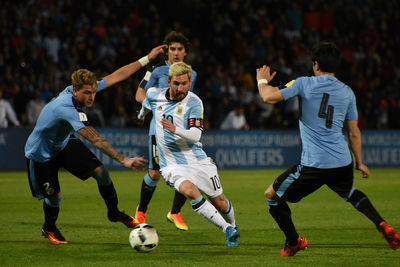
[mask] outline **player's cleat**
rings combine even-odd
[[[386,240],[390,247],[394,250],[395,250],[399,249],[400,237],[400,236],[391,225],[384,221],[379,224],[379,231]]]
[[[180,212],[176,214],[172,214],[170,210],[169,213],[167,215],[167,220],[170,222],[175,224],[175,225],[179,230],[186,231],[188,230],[188,226],[184,222],[182,214]]]
[[[109,214],[108,215],[109,220],[112,222],[120,222],[124,224],[129,228],[133,228],[138,225],[140,224],[136,219],[120,211],[118,211],[118,213],[113,215]]]
[[[147,211],[145,212],[140,211],[137,209],[136,211],[135,218],[140,224],[143,223],[145,223],[147,216]]]
[[[237,246],[238,246],[238,243],[240,235],[237,229],[232,227],[233,226],[228,226],[225,231],[226,239],[226,245],[230,247]]]
[[[286,242],[284,248],[281,250],[280,255],[281,256],[294,256],[298,251],[306,249],[308,245],[308,241],[305,237],[299,236],[297,242],[297,244],[293,246],[289,246],[289,244],[290,243]]]
[[[54,244],[69,244],[70,242],[66,240],[60,232],[58,228],[54,228],[53,230],[49,231],[42,228],[41,230],[42,234],[45,238],[49,239],[50,242]]]

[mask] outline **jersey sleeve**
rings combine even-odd
[[[192,81],[191,86],[189,90],[189,91],[193,92],[195,91],[194,89],[197,78],[197,72],[193,70],[192,73],[191,79]]]
[[[203,119],[204,121],[204,109],[202,101],[197,97],[192,97],[188,103],[190,107],[190,113],[188,119],[188,129],[192,128],[193,127],[200,128],[198,129],[203,130],[204,124]]]
[[[355,96],[353,92],[351,92],[351,98],[348,110],[346,116],[346,120],[357,120],[358,118],[358,114],[357,109]]]
[[[59,111],[59,117],[60,117],[65,120],[70,124],[75,131],[77,131],[84,127],[89,125],[89,124],[86,113],[82,110],[78,108],[72,107],[60,107],[58,111]]]
[[[148,91],[147,90],[152,87],[157,87],[157,82],[159,78],[159,68],[155,68],[157,69],[154,69],[145,87],[144,86],[144,90]]]
[[[304,81],[304,77],[303,77],[295,80],[293,80],[279,87],[281,90],[282,95],[285,101],[297,95],[300,95],[302,90]]]

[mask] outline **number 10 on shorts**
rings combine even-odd
[[[221,185],[219,177],[216,174],[214,177],[210,177],[211,180],[213,184],[214,190],[215,192],[216,190],[221,188]]]

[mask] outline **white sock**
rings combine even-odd
[[[219,227],[225,232],[226,228],[231,225],[225,221],[225,220],[215,207],[208,201],[201,197],[201,198],[191,201],[192,206],[195,211],[200,215],[215,225]]]
[[[234,227],[236,227],[235,217],[234,213],[234,209],[232,204],[227,198],[227,202],[228,206],[227,210],[223,212],[224,217],[226,217],[230,224]]]

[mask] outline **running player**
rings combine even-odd
[[[145,99],[147,90],[152,87],[161,88],[168,88],[168,72],[171,64],[175,62],[182,62],[189,52],[189,41],[181,32],[172,31],[164,37],[164,44],[168,46],[167,55],[168,53],[168,58],[163,65],[156,67],[152,72],[148,71],[140,84],[136,93],[136,100],[142,104]],[[135,218],[141,223],[145,223],[147,216],[147,209],[157,185],[161,175],[159,171],[159,167],[157,155],[157,148],[155,140],[155,123],[153,118],[150,123],[149,136],[149,169],[143,180],[142,185],[139,205],[137,209]],[[188,231],[188,227],[184,221],[180,210],[186,201],[186,197],[177,191],[176,190],[172,206],[172,209],[167,213],[167,221],[174,223],[177,228],[184,231]],[[189,90],[192,91],[198,74],[193,70],[192,73],[192,83]]]
[[[302,143],[302,151],[300,163],[290,168],[278,177],[266,190],[265,195],[270,208],[270,213],[286,236],[285,247],[280,251],[280,256],[294,256],[297,252],[306,248],[308,244],[308,240],[297,233],[291,218],[291,211],[286,202],[298,202],[325,184],[370,219],[385,238],[391,248],[399,249],[399,235],[377,212],[366,195],[353,186],[353,166],[361,172],[363,178],[367,178],[370,173],[368,167],[362,162],[361,134],[358,127],[356,102],[354,93],[351,89],[335,77],[340,63],[340,52],[334,43],[323,42],[313,48],[312,58],[314,77],[301,77],[280,88],[269,85],[277,72],[271,74],[268,66],[257,69],[258,86],[260,95],[265,102],[273,104],[296,96],[300,96],[301,115],[299,121],[299,126]],[[345,123],[348,125],[350,148],[342,131]],[[353,160],[351,152],[354,156]]]
[[[146,111],[152,111],[155,122],[155,132],[158,151],[160,171],[166,183],[187,197],[195,211],[215,225],[221,228],[225,234],[227,246],[238,246],[239,233],[236,225],[233,206],[223,193],[219,176],[215,165],[202,149],[202,145],[199,141],[203,130],[203,103],[194,93],[190,92],[192,68],[184,62],[176,62],[170,66],[168,80],[169,88],[150,88],[146,94],[146,99],[143,103],[144,108],[139,115],[138,119],[143,119]],[[204,198],[202,194],[207,195],[211,203]],[[218,210],[227,218],[228,223],[218,211]]]

